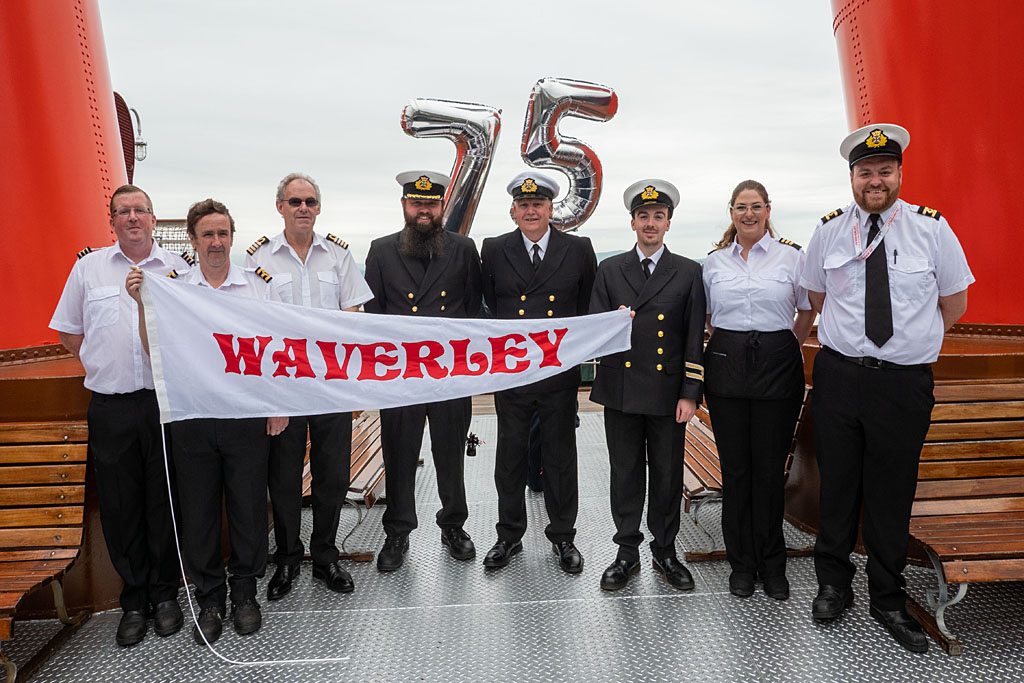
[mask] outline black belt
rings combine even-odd
[[[827,346],[822,345],[821,349],[826,352],[837,357],[842,360],[864,367],[874,369],[907,370],[921,370],[930,368],[930,364],[925,363],[921,364],[905,365],[898,364],[872,357],[853,357],[844,355]]]

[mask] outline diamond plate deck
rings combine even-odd
[[[337,595],[311,579],[308,563],[287,599],[264,605],[264,627],[257,634],[241,638],[228,627],[216,647],[224,656],[244,660],[349,657],[348,662],[257,666],[228,665],[192,642],[189,626],[168,639],[149,634],[140,646],[121,650],[112,640],[119,612],[97,614],[34,676],[33,681],[319,681],[323,680],[522,681],[898,681],[915,680],[1024,681],[1024,582],[974,586],[946,618],[965,643],[962,657],[949,657],[933,642],[927,655],[914,655],[900,648],[867,613],[865,574],[859,570],[854,582],[858,602],[839,622],[822,625],[810,619],[810,603],[817,587],[811,558],[790,558],[787,571],[793,589],[790,601],[776,602],[759,592],[743,601],[727,591],[728,565],[724,562],[692,563],[697,589],[687,594],[668,587],[650,567],[650,552],[642,548],[643,569],[622,592],[607,593],[598,589],[599,575],[616,554],[608,498],[608,466],[601,413],[583,413],[577,434],[580,463],[580,503],[577,543],[587,562],[583,573],[572,577],[561,572],[542,531],[546,520],[542,495],[527,492],[529,523],[523,551],[505,570],[485,571],[479,562],[494,540],[497,509],[492,479],[496,430],[494,415],[475,416],[472,428],[484,442],[477,457],[465,461],[470,517],[465,527],[477,544],[478,558],[457,563],[442,549],[433,516],[439,506],[427,436],[416,490],[420,528],[412,533],[405,566],[392,574],[379,574],[372,563],[347,563],[357,585],[353,594]],[[377,551],[384,540],[379,507],[366,512],[344,509],[339,537],[349,534],[346,549]],[[702,532],[684,513],[678,551],[722,548],[719,503],[710,502],[699,509]],[[56,622],[17,623],[15,639],[4,650],[24,662]],[[908,589],[920,603],[935,581],[929,569],[907,568]],[[788,545],[802,548],[813,538],[787,526]],[[304,538],[308,539],[312,514],[304,511]]]

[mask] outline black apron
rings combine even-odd
[[[791,330],[768,332],[715,329],[704,352],[705,390],[709,395],[726,398],[767,399],[784,399],[802,395],[804,388],[803,363],[799,344]]]

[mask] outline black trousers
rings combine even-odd
[[[527,527],[525,491],[530,421],[534,411],[540,415],[541,444],[545,506],[549,519],[545,534],[551,542],[572,541],[575,536],[575,524],[578,508],[578,486],[575,423],[577,389],[571,388],[547,393],[528,393],[508,391],[496,392],[494,396],[498,422],[495,474],[495,483],[498,495],[498,522],[496,526],[498,539],[513,543],[521,539]]]
[[[634,562],[639,560],[639,545],[644,539],[640,526],[646,494],[644,482],[650,482],[647,522],[652,538],[650,545],[653,556],[659,559],[676,556],[675,540],[679,530],[683,477],[683,453],[685,445],[685,423],[677,423],[674,416],[659,416],[625,413],[605,406],[604,413],[605,429],[611,467],[610,486],[611,511],[617,529],[612,541],[619,545],[617,558]]]
[[[294,565],[302,560],[304,549],[299,537],[302,500],[302,474],[308,428],[312,485],[313,527],[310,542],[310,553],[314,564],[322,565],[337,561],[339,554],[336,542],[341,510],[349,487],[352,431],[351,413],[342,413],[290,418],[287,428],[279,435],[271,438],[268,472],[268,487],[273,508],[274,532],[277,547],[274,556],[275,563]]]
[[[436,515],[437,526],[462,528],[468,516],[464,478],[466,439],[472,414],[472,399],[468,397],[446,401],[380,410],[382,447],[387,481],[387,505],[382,519],[386,535],[405,535],[417,527],[415,500],[415,479],[425,422],[429,422],[431,450],[436,471],[437,485],[442,506]]]
[[[767,577],[785,575],[786,547],[782,529],[784,508],[784,470],[803,396],[775,400],[719,397],[708,394],[707,399],[723,475],[723,508],[722,527],[728,560],[733,571]]]
[[[823,348],[815,358],[813,401],[816,453],[821,479],[818,539],[815,546],[815,566],[819,584],[850,586],[856,567],[849,558],[857,539],[859,513],[863,504],[863,538],[868,557],[867,570],[871,603],[883,610],[903,609],[906,601],[902,572],[905,567],[911,509],[916,489],[919,457],[930,422],[931,411],[934,403],[931,367],[909,370],[864,368],[844,360]]]
[[[180,538],[188,574],[195,586],[197,603],[202,607],[223,607],[226,603],[227,591],[225,569],[221,554],[222,501],[227,513],[231,551],[227,569],[230,574],[231,599],[235,603],[256,596],[256,580],[264,575],[268,548],[268,536],[266,506],[267,470],[270,437],[266,433],[266,418],[243,419],[195,419],[172,423],[170,428],[179,502]]]
[[[158,405],[154,390],[142,390],[130,393],[111,395],[93,393],[87,413],[89,433],[88,452],[95,472],[104,537],[113,566],[124,582],[119,602],[124,610],[143,610],[160,602],[176,599],[180,579],[162,447]]]

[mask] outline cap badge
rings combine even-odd
[[[881,129],[875,129],[870,132],[868,137],[865,141],[868,148],[876,148],[885,147],[889,139],[884,134]]]
[[[532,178],[527,178],[520,187],[521,191],[525,193],[534,193],[538,191],[538,186]]]
[[[644,188],[644,191],[641,195],[641,199],[646,200],[656,200],[659,196],[659,192],[655,190],[654,186],[649,185]]]
[[[426,175],[422,175],[415,183],[415,187],[420,190],[425,191],[432,189],[432,184]]]

